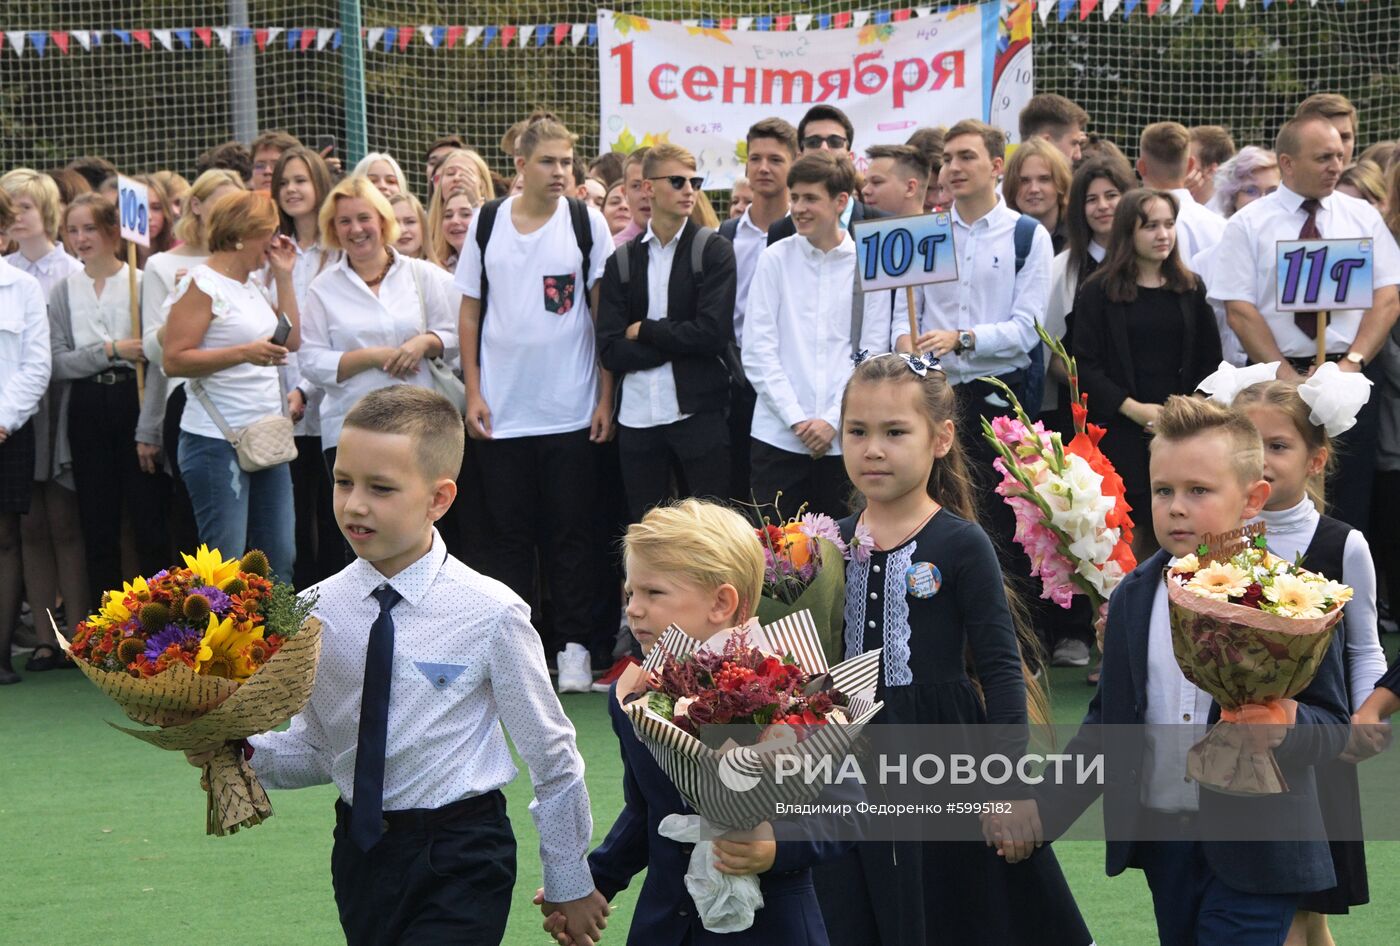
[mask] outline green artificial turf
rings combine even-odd
[[[163,752],[112,730],[104,723],[125,720],[116,708],[76,671],[25,676],[24,683],[0,690],[0,943],[51,944],[332,944],[342,941],[331,892],[329,869],[333,787],[271,793],[277,816],[260,826],[223,839],[203,836],[205,802],[196,771],[177,754]],[[1058,856],[1087,921],[1100,946],[1141,946],[1156,942],[1150,897],[1140,872],[1105,878],[1101,841],[1057,843]],[[621,804],[620,759],[601,695],[570,695],[562,701],[578,729],[595,819],[594,843],[602,839]],[[1400,842],[1374,842],[1367,846],[1373,903],[1331,923],[1340,946],[1392,945],[1400,917],[1395,878],[1400,875]],[[528,813],[530,785],[524,774],[506,789],[519,844],[519,874],[506,944],[538,946],[548,941],[530,899],[541,880],[536,834]],[[1056,722],[1072,724],[1082,715],[1091,693],[1080,670],[1053,670],[1051,680]],[[605,942],[624,943],[638,881],[618,897]]]

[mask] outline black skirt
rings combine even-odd
[[[22,427],[10,434],[0,446],[0,513],[12,513],[25,514],[29,512],[35,472],[36,454],[36,441],[32,422],[26,422]]]

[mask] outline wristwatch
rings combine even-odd
[[[957,333],[957,343],[954,349],[954,354],[961,354],[965,351],[975,351],[975,337],[970,331],[959,329]]]
[[[1352,351],[1345,354],[1344,359],[1362,369],[1366,368],[1366,360],[1363,355],[1358,352]]]

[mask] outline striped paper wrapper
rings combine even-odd
[[[802,804],[816,798],[825,787],[820,781],[791,776],[778,783],[776,767],[779,755],[813,760],[845,754],[854,740],[884,704],[874,701],[882,650],[873,650],[828,668],[817,627],[809,612],[801,611],[760,628],[754,621],[744,627],[725,631],[701,643],[674,626],[668,629],[640,667],[631,667],[618,682],[617,697],[640,739],[685,799],[716,831],[747,830],[774,817],[777,804]],[[774,656],[790,656],[807,675],[830,672],[834,686],[848,697],[847,722],[810,727],[802,740],[777,739],[752,746],[729,745],[714,750],[650,709],[645,698],[629,703],[626,698],[646,691],[648,674],[659,670],[667,654],[680,659],[704,649],[720,653],[733,633],[746,632],[749,645]]]

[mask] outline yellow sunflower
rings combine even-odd
[[[212,612],[208,619],[208,626],[196,658],[195,672],[202,675],[218,676],[241,682],[251,676],[255,671],[250,651],[253,643],[263,639],[263,629],[248,622],[235,624],[231,616],[220,621]]]
[[[109,591],[104,594],[98,615],[91,616],[88,622],[105,627],[111,627],[125,622],[131,617],[131,611],[124,604],[124,593],[116,591]]]
[[[211,585],[222,590],[227,584],[238,576],[240,569],[240,560],[224,560],[218,549],[210,550],[207,546],[202,544],[194,556],[181,553],[186,565],[197,578],[206,585]]]
[[[1322,616],[1321,606],[1324,600],[1322,588],[1295,575],[1277,575],[1268,587],[1264,589],[1264,596],[1277,607],[1277,613],[1284,616],[1298,618],[1313,618]]]
[[[1186,586],[1203,594],[1218,600],[1227,600],[1230,596],[1239,597],[1244,595],[1250,583],[1250,578],[1247,572],[1229,562],[1214,562],[1198,569]]]

